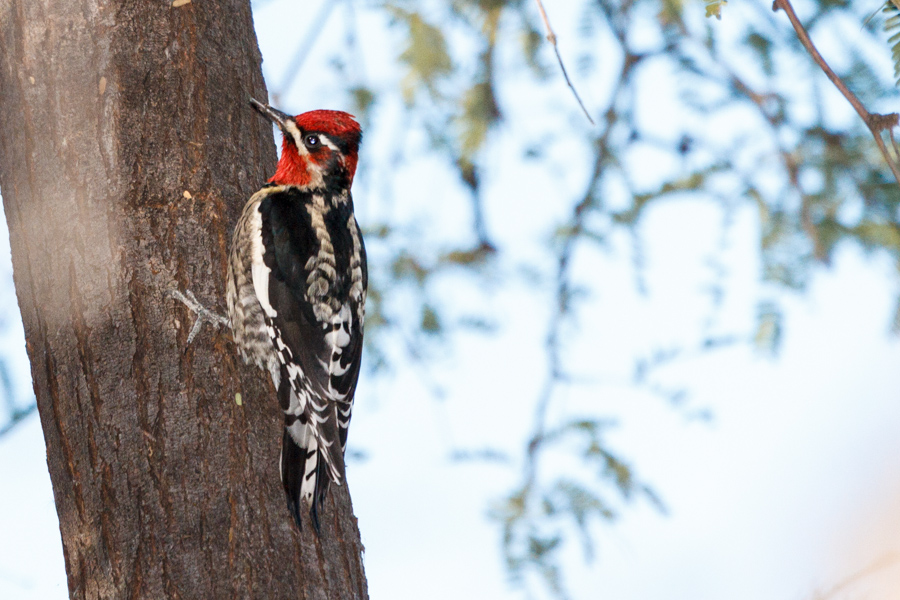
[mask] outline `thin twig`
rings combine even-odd
[[[313,19],[304,39],[298,47],[285,73],[280,86],[273,95],[273,103],[277,104],[293,83],[310,52],[316,40],[322,32],[327,21],[336,3],[329,0],[322,4],[319,11]]]
[[[846,86],[842,80],[829,66],[813,44],[808,33],[800,22],[789,0],[774,0],[773,11],[780,9],[785,11],[800,41],[817,64],[853,107],[866,124],[873,136],[884,158],[899,185],[900,183],[900,168],[888,152],[881,134],[882,130],[888,130],[897,125],[900,115],[893,113],[886,115],[869,112],[855,94]]]
[[[552,44],[555,53],[561,70],[566,82],[591,125],[595,125],[594,121],[590,115],[568,75],[558,48],[556,36],[551,26],[547,15],[543,5],[542,0],[536,0],[543,21],[547,31],[546,39]]]

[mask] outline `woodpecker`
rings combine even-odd
[[[367,264],[362,235],[355,218],[350,190],[357,166],[361,129],[353,116],[340,111],[316,110],[293,117],[251,98],[252,107],[282,130],[282,152],[274,176],[246,203],[233,235],[227,282],[227,311],[236,344],[244,360],[270,372],[285,419],[280,463],[281,477],[290,513],[301,528],[301,503],[307,507],[316,533],[320,532],[319,515],[330,481],[340,485],[345,478],[344,453],[360,368],[367,287]]]

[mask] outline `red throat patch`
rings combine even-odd
[[[304,186],[308,185],[311,179],[306,158],[300,156],[296,147],[285,137],[282,144],[282,153],[275,173],[268,182],[278,185],[287,185]]]

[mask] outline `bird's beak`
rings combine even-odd
[[[255,109],[262,115],[274,123],[278,125],[283,132],[288,133],[287,128],[287,123],[292,121],[292,117],[289,115],[260,102],[251,97],[250,102],[251,106]]]

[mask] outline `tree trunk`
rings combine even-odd
[[[184,344],[194,316],[166,294],[173,289],[191,289],[203,303],[223,313],[225,268],[232,227],[245,201],[275,166],[271,127],[248,106],[248,97],[267,98],[248,0],[195,1],[176,6],[169,0],[3,0],[0,4],[0,184],[10,232],[16,287],[45,439],[72,598],[367,598],[359,537],[346,486],[331,488],[318,541],[309,529],[297,534],[286,508],[277,470],[282,424],[273,389],[262,372],[240,363],[228,332],[207,327],[189,348]]]

